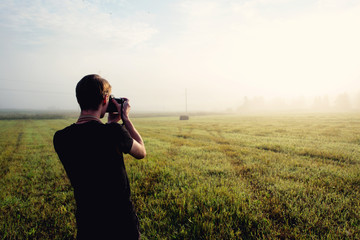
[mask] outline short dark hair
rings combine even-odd
[[[91,74],[82,78],[78,83],[76,87],[76,97],[82,111],[83,110],[97,110],[99,107],[102,101],[105,96],[110,94],[111,90],[111,86],[106,79],[103,78],[96,74]]]

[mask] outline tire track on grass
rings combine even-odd
[[[217,146],[219,150],[223,153],[232,165],[237,166],[243,165],[243,159],[240,157],[246,152],[240,152],[233,147],[231,142],[226,139],[221,133],[220,131],[215,131],[207,130],[208,134],[211,136],[210,138]]]
[[[192,138],[191,134],[193,130],[192,128],[188,129],[187,128],[187,132],[184,131],[184,128],[180,127],[178,127],[178,130],[172,138],[170,138],[170,146],[167,153],[172,160],[174,160],[175,157],[179,155],[180,149],[182,146],[187,145],[186,143]]]
[[[347,155],[341,152],[328,151],[319,149],[313,149],[309,148],[301,149],[287,149],[278,144],[276,145],[261,145],[254,147],[257,149],[269,152],[272,152],[282,154],[289,154],[293,156],[304,157],[308,157],[314,160],[315,161],[321,161],[325,160],[329,164],[337,165],[338,164],[349,164],[354,165],[358,163],[358,161],[357,161],[350,156]]]
[[[252,194],[249,197],[255,201],[260,201],[259,211],[263,217],[269,219],[277,225],[285,222],[286,221],[294,223],[297,221],[285,211],[286,208],[285,203],[274,191],[269,188],[268,184],[259,178],[267,174],[266,166],[258,164],[247,166],[244,159],[251,154],[256,158],[257,153],[253,153],[260,150],[252,146],[250,152],[248,147],[240,148],[235,148],[232,143],[220,134],[214,134],[214,131],[208,131],[211,136],[213,141],[217,144],[219,150],[223,152],[233,167],[236,176],[243,180]]]
[[[0,177],[3,178],[7,175],[10,170],[10,166],[14,160],[16,155],[19,150],[23,137],[24,133],[23,129],[23,125],[19,122],[17,122],[14,126],[10,126],[8,131],[6,131],[2,134],[1,138],[6,138],[6,142],[4,148],[0,157],[1,160],[0,165]]]

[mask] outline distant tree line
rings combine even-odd
[[[345,92],[340,94],[339,94],[334,98],[330,99],[328,95],[321,96],[317,96],[310,100],[303,97],[298,97],[291,100],[286,100],[283,98],[274,98],[270,100],[265,100],[265,98],[260,96],[250,98],[246,96],[244,97],[241,105],[237,109],[238,112],[256,111],[277,110],[303,110],[326,111],[343,111],[360,110],[360,92],[352,96]]]
[[[18,112],[14,112],[8,111],[10,112],[0,112],[0,120],[22,120],[33,119],[63,119],[71,117],[74,117],[74,114],[70,113],[40,113],[22,112],[24,113]]]

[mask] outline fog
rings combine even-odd
[[[85,75],[92,73],[99,74],[111,83],[114,96],[129,97],[134,112],[184,112],[186,98],[188,112],[230,112],[234,113],[264,111],[358,111],[360,107],[360,30],[360,2],[349,0],[310,0],[300,1],[288,0],[198,1],[102,1],[19,1],[1,0],[0,8],[0,109],[78,110],[75,94],[76,83]]]

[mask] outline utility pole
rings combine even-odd
[[[186,111],[186,115],[188,111],[187,110],[187,87],[185,90],[185,101]]]
[[[185,88],[185,115],[181,115],[180,118],[180,120],[189,120],[189,117],[187,113],[188,112],[187,107],[187,88]]]

